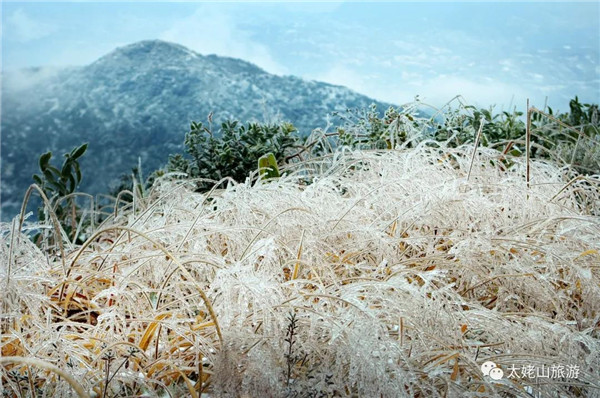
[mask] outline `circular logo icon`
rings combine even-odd
[[[481,366],[481,370],[484,375],[485,376],[489,376],[492,369],[497,368],[496,364],[494,362],[488,361],[486,362],[484,362]]]
[[[494,380],[501,380],[504,374],[501,368],[495,367],[489,371],[489,376]]]

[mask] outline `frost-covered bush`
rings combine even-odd
[[[258,160],[264,155],[272,153],[278,162],[283,162],[286,155],[290,154],[299,143],[299,139],[296,128],[289,123],[269,124],[251,123],[243,125],[236,121],[229,121],[223,123],[219,132],[213,134],[211,127],[199,122],[192,122],[190,130],[186,135],[184,144],[188,157],[181,154],[171,155],[165,171],[185,173],[188,178],[200,179],[197,183],[200,191],[211,189],[215,181],[228,177],[242,183],[252,171],[256,169]]]

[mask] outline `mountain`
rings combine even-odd
[[[6,220],[17,213],[27,186],[32,183],[32,175],[38,171],[37,160],[42,153],[52,150],[54,156],[61,158],[63,153],[84,142],[89,142],[88,153],[80,160],[84,177],[80,190],[94,194],[107,192],[123,173],[128,173],[141,159],[143,170],[147,173],[165,164],[169,154],[183,152],[183,141],[191,120],[204,122],[211,111],[215,124],[231,118],[243,121],[267,121],[277,119],[292,122],[302,134],[308,134],[312,129],[326,126],[326,116],[333,111],[343,111],[349,108],[364,108],[375,102],[382,111],[389,106],[342,87],[295,77],[271,75],[253,64],[238,59],[199,54],[179,45],[152,39],[120,47],[87,66],[58,69],[34,68],[3,73],[1,129],[1,190],[2,218]]]

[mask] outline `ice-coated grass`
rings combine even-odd
[[[2,373],[0,389],[17,396],[34,388],[47,396],[62,393],[83,396],[241,396],[264,397],[358,396],[362,397],[511,396],[585,397],[600,393],[600,232],[598,179],[575,178],[553,164],[531,160],[529,188],[526,179],[526,160],[515,157],[507,170],[499,161],[500,151],[469,146],[454,149],[426,141],[414,148],[390,151],[348,151],[288,168],[281,179],[234,184],[226,181],[210,194],[191,193],[185,182],[159,181],[147,198],[136,198],[134,209],[121,209],[99,226],[85,245],[44,253],[11,225],[3,225],[1,251]],[[507,378],[510,368],[576,365],[578,378]],[[497,381],[483,375],[479,366],[489,360],[504,370],[505,378]],[[309,186],[303,183],[308,176],[314,180]]]

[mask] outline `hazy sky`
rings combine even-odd
[[[570,98],[577,94],[583,101],[600,102],[600,2],[447,2],[376,2],[178,2],[129,3],[113,2],[3,2],[2,6],[2,65],[4,69],[46,65],[85,65],[119,46],[146,39],[162,39],[182,44],[200,53],[237,57],[254,63],[269,72],[344,85],[374,98],[398,104],[409,102],[418,94],[424,101],[438,106],[460,93],[468,101],[483,106],[494,104],[506,109],[510,103],[524,109],[527,96],[537,107],[543,107],[546,96],[550,105],[565,111]]]

